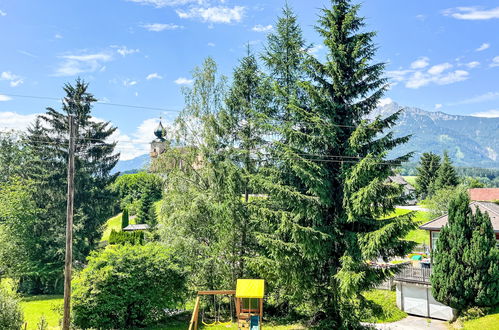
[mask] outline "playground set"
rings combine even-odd
[[[263,312],[264,280],[260,279],[237,279],[236,290],[220,290],[198,291],[193,312],[188,330],[197,330],[199,321],[200,308],[202,309],[201,314],[201,323],[206,326],[225,325],[229,326],[233,323],[234,312],[232,306],[235,305],[236,314],[238,329],[243,330],[262,330]],[[208,321],[208,313],[205,313],[204,307],[201,307],[201,298],[206,296],[213,296],[213,301],[212,312],[210,316],[210,321]],[[223,321],[221,319],[223,311],[227,311],[230,313],[229,320]],[[228,303],[228,307],[223,308],[223,296],[229,296]],[[222,296],[219,300],[217,311],[217,296]]]

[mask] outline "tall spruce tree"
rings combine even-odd
[[[255,199],[250,200],[250,195],[257,193],[252,185],[252,177],[257,175],[264,159],[265,148],[267,144],[269,129],[265,124],[265,120],[271,115],[273,109],[269,106],[271,97],[269,81],[258,67],[256,56],[251,53],[248,45],[247,55],[241,59],[239,66],[234,70],[233,81],[227,95],[226,106],[220,113],[219,117],[220,131],[218,138],[223,155],[226,160],[225,164],[231,169],[232,177],[226,176],[227,183],[236,184],[236,189],[232,190],[232,194],[239,195],[242,202],[234,206],[238,210],[233,213],[239,215],[234,218],[234,229],[237,233],[238,239],[235,243],[238,254],[237,269],[236,273],[239,278],[246,274],[246,261],[255,248],[254,234],[255,227],[259,225],[259,219],[255,218],[252,209]]]
[[[437,173],[440,166],[440,156],[437,155],[431,152],[427,153],[423,153],[420,159],[419,166],[415,169],[417,170],[416,187],[418,196],[422,198],[426,198],[430,192],[430,190],[437,176]]]
[[[440,231],[435,250],[432,255],[433,267],[431,278],[432,286],[432,292],[436,300],[458,310],[458,314],[467,308],[475,306],[496,306],[499,302],[499,256],[494,233],[490,219],[487,213],[482,213],[477,207],[473,212],[469,205],[470,201],[467,193],[462,192],[450,203],[448,215],[448,224]]]
[[[332,9],[323,9],[316,29],[323,38],[327,52],[325,64],[313,57],[308,57],[307,66],[311,81],[300,81],[306,93],[306,104],[292,99],[288,107],[296,123],[292,127],[283,124],[278,128],[286,137],[286,144],[276,140],[274,151],[277,165],[284,162],[289,170],[287,179],[277,176],[272,180],[257,181],[269,192],[266,210],[262,210],[273,229],[259,234],[260,243],[268,250],[268,261],[281,277],[285,276],[295,282],[295,296],[313,305],[316,319],[326,319],[328,328],[357,328],[359,324],[351,304],[363,291],[372,287],[390,275],[388,271],[370,267],[368,262],[381,257],[385,259],[408,252],[414,244],[400,239],[415,226],[409,216],[378,220],[391,212],[402,199],[402,187],[385,182],[393,167],[411,157],[406,155],[390,160],[385,159],[388,151],[407,141],[408,137],[394,138],[393,133],[385,131],[394,125],[400,113],[370,121],[364,119],[375,109],[387,86],[387,80],[382,77],[385,65],[381,63],[372,64],[376,49],[373,40],[375,33],[362,31],[365,25],[364,19],[358,16],[359,7],[346,0],[332,1]]]
[[[43,256],[41,261],[47,268],[30,279],[38,291],[53,292],[61,289],[64,258],[66,211],[67,169],[68,150],[68,115],[74,115],[76,128],[74,222],[74,231],[73,254],[75,260],[82,261],[97,244],[102,233],[102,225],[111,214],[114,197],[107,187],[116,178],[110,172],[118,160],[119,154],[114,153],[115,143],[105,142],[116,129],[107,122],[97,121],[91,117],[92,104],[97,101],[87,90],[89,85],[78,79],[74,85],[68,84],[63,87],[65,94],[61,112],[49,107],[44,115],[40,115],[28,131],[27,144],[32,150],[31,161],[27,169],[28,176],[34,181],[33,198],[39,208],[45,211],[39,215],[40,239],[43,243]]]
[[[434,182],[431,189],[434,191],[447,187],[454,187],[459,184],[459,180],[455,170],[449,157],[447,152],[445,150],[442,163],[438,169],[436,175]]]

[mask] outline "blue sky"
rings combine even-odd
[[[245,52],[245,44],[250,43],[255,51],[259,51],[281,10],[284,0],[253,1],[223,0],[58,0],[45,1],[25,0],[8,1],[0,0],[0,129],[11,128],[21,129],[47,106],[59,107],[59,101],[16,97],[10,95],[26,95],[50,97],[63,97],[61,86],[79,76],[90,82],[90,90],[97,98],[106,102],[164,108],[174,110],[166,113],[151,110],[126,108],[97,104],[94,111],[96,117],[111,121],[120,128],[117,135],[124,160],[146,152],[159,115],[170,121],[183,106],[181,87],[189,85],[191,70],[207,56],[212,56],[217,62],[222,73],[230,76],[234,67]],[[394,101],[403,105],[419,107],[431,111],[437,110],[452,114],[472,114],[482,116],[499,116],[499,5],[498,1],[462,0],[364,0],[361,14],[366,17],[369,29],[378,31],[376,42],[379,46],[377,60],[387,62],[387,74],[393,82],[384,102]],[[318,58],[324,58],[324,50],[314,29],[319,9],[330,4],[325,0],[288,0],[300,19],[306,40],[315,45],[313,49]]]

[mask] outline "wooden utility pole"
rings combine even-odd
[[[70,114],[68,115],[69,127],[69,143],[68,154],[67,197],[66,241],[65,261],[64,284],[64,300],[63,323],[63,330],[69,330],[70,326],[70,314],[71,292],[72,262],[72,245],[73,223],[73,212],[74,190],[74,163],[75,141],[75,129],[74,116]]]

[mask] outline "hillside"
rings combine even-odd
[[[499,118],[486,118],[469,116],[451,115],[441,112],[430,112],[411,107],[405,107],[403,112],[395,129],[396,136],[412,134],[411,140],[406,144],[397,148],[390,156],[398,156],[411,151],[415,152],[415,161],[424,152],[434,152],[441,155],[445,149],[448,153],[457,166],[486,167],[499,167]],[[386,117],[403,107],[393,102],[377,109],[373,116],[379,115]]]
[[[123,173],[128,172],[138,172],[136,171],[146,168],[150,160],[150,158],[148,154],[144,154],[144,155],[139,156],[129,160],[120,160],[117,164],[113,170],[113,173],[119,172],[123,174]]]

